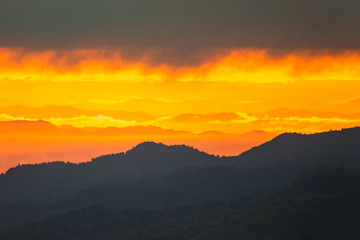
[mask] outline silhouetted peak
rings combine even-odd
[[[285,133],[281,134],[273,139],[272,141],[283,140],[295,139],[299,139],[301,137],[306,138],[310,138],[315,136],[320,137],[340,136],[350,137],[353,135],[359,135],[360,133],[360,127],[355,127],[351,128],[346,128],[339,130],[331,130],[326,132],[322,132],[310,134],[291,133]]]
[[[126,155],[130,155],[134,154],[139,155],[158,155],[169,154],[186,153],[200,153],[200,151],[190,146],[182,145],[166,145],[162,143],[150,142],[143,142],[131,149],[126,152]],[[203,153],[204,154],[208,155],[209,154]]]
[[[144,152],[160,150],[167,149],[165,148],[169,147],[162,143],[158,143],[149,141],[150,142],[143,142],[139,144],[133,148],[127,151],[126,154],[137,152]]]
[[[253,148],[241,154],[240,157],[243,158],[252,159],[251,163],[261,164],[285,160],[304,158],[310,158],[324,156],[336,156],[343,155],[356,156],[360,154],[360,144],[358,140],[360,139],[360,127],[310,134],[288,133],[283,133],[271,140],[259,146]],[[254,161],[255,158],[259,161]]]
[[[288,140],[298,138],[300,136],[309,136],[305,134],[302,134],[294,132],[285,132],[287,133],[283,133],[277,136],[272,140],[270,141]]]

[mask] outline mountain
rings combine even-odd
[[[70,136],[74,135],[81,136],[106,136],[110,135],[115,136],[121,136],[125,134],[130,136],[143,135],[150,136],[155,135],[187,135],[191,134],[190,132],[167,129],[155,126],[139,126],[117,127],[108,127],[104,128],[92,127],[85,127],[83,128],[66,125],[62,126],[57,126],[47,121],[41,120],[32,121],[26,120],[16,120],[14,121],[0,121],[0,135],[9,135],[24,136],[28,135],[35,134],[35,136],[45,136],[50,135],[55,136],[59,135],[61,136],[65,135]]]
[[[330,162],[322,162],[322,158],[332,159],[340,163],[349,164],[357,164],[357,161],[353,162],[352,160],[360,157],[360,127],[354,127],[356,128],[343,129],[340,131],[332,131],[306,135],[307,134],[289,133],[281,134],[270,141],[243,153],[236,158],[247,166],[258,166],[266,164],[269,165],[282,161],[300,161],[304,159],[318,159],[316,163],[332,163]]]
[[[307,169],[323,164],[344,164],[350,166],[359,166],[360,146],[360,128],[353,128],[340,131],[334,131],[309,135],[290,133],[283,134],[266,143],[252,149],[238,156],[230,157],[216,157],[184,145],[177,145],[169,146],[159,143],[145,142],[124,153],[106,155],[95,158],[90,162],[77,164],[59,162],[30,165],[23,165],[10,169],[4,175],[0,175],[0,192],[3,197],[0,202],[21,202],[34,200],[45,201],[68,196],[75,193],[80,189],[86,188],[96,184],[104,184],[108,182],[120,182],[135,181],[156,176],[160,174],[166,174],[182,168],[215,166],[256,167],[275,166],[284,172],[289,171],[295,174]]]
[[[264,144],[250,150],[238,156],[228,157],[217,157],[184,145],[178,145],[168,146],[161,143],[145,142],[126,152],[101,156],[93,159],[89,162],[80,164],[57,162],[32,165],[22,165],[11,169],[0,177],[0,232],[34,221],[57,215],[72,209],[80,209],[87,206],[100,203],[115,208],[146,208],[157,209],[180,206],[197,202],[210,200],[229,201],[235,198],[250,196],[257,192],[269,191],[289,182],[300,176],[303,172],[323,165],[334,166],[342,165],[352,169],[360,166],[359,162],[360,152],[359,144],[360,128],[354,128],[309,135],[290,133],[283,134]],[[299,185],[296,191],[301,191]],[[304,189],[308,191],[307,185]]]
[[[79,188],[78,191],[71,195],[65,192],[55,198],[45,200],[44,194],[37,190],[36,194],[37,198],[32,198],[25,202],[5,202],[0,204],[0,232],[10,229],[14,229],[32,221],[39,220],[60,214],[69,210],[78,209],[92,205],[101,204],[115,208],[156,209],[171,208],[208,200],[217,201],[229,201],[235,198],[249,195],[253,193],[275,188],[295,178],[294,173],[291,169],[285,173],[279,168],[243,169],[235,167],[209,166],[207,167],[200,167],[184,168],[165,174],[137,181],[100,183],[91,186],[86,188]],[[25,193],[18,188],[17,192],[18,196]],[[43,190],[46,191],[52,191],[51,187]],[[27,185],[27,189],[32,189],[33,187]],[[35,194],[35,188],[31,191]],[[72,187],[69,183],[67,187]]]
[[[55,125],[49,122],[41,120],[34,121],[20,120],[17,120],[13,121],[0,121],[0,131],[1,129],[0,135],[17,135],[40,134],[45,134],[49,135],[54,134],[62,134],[65,132],[64,131]]]
[[[124,151],[139,143],[146,141],[166,142],[166,144],[186,144],[208,152],[213,154],[226,155],[234,155],[249,149],[273,138],[277,134],[272,132],[237,134],[230,134],[217,131],[210,131],[203,133],[195,133],[179,130],[175,130],[150,125],[142,126],[141,125],[122,127],[108,127],[104,128],[92,127],[76,127],[68,125],[55,125],[47,121],[40,120],[38,121],[19,120],[15,121],[0,121],[0,167],[0,173],[7,171],[7,170],[20,164],[29,164],[43,162],[61,161],[78,163],[88,161],[94,156]]]
[[[290,240],[312,239],[319,240],[359,239],[360,231],[356,224],[360,219],[360,170],[351,170],[341,166],[329,168],[321,168],[306,174],[290,184],[276,191],[259,194],[234,200],[230,203],[212,202],[207,201],[171,209],[156,210],[114,209],[102,205],[98,205],[67,213],[44,221],[30,224],[18,230],[1,234],[0,238],[4,240],[67,239],[71,240],[94,239],[108,240],[113,239],[152,239],[156,240],[165,239],[172,240],[195,239],[231,240],[236,239],[254,239],[265,240],[269,239]]]
[[[32,165],[22,165],[8,170],[6,174],[0,175],[0,192],[2,196],[0,202],[23,202],[35,200],[38,201],[47,201],[55,198],[64,197],[74,193],[79,189],[88,187],[94,184],[100,184],[108,182],[122,182],[147,178],[179,169],[187,167],[212,166],[224,166],[234,164],[234,160],[212,156],[193,148],[183,145],[169,146],[159,143],[149,142],[145,142],[124,153],[113,154],[102,156],[95,158],[90,162],[77,164],[60,162],[45,163]]]
[[[75,195],[67,199],[57,203],[69,206],[83,207],[100,203],[109,206],[117,208],[145,208],[149,209],[180,206],[196,202],[208,200],[227,201],[242,196],[246,196],[253,193],[277,187],[287,182],[293,177],[294,173],[290,168],[287,174],[282,173],[278,168],[265,168],[251,169],[234,167],[214,166],[196,167],[180,169],[166,174],[143,180],[124,183],[109,183],[100,185],[96,185],[80,191]]]

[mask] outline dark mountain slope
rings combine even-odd
[[[360,156],[360,127],[355,127],[357,128],[344,129],[340,131],[333,131],[307,135],[295,133],[286,133],[282,134],[270,141],[243,153],[236,158],[241,161],[243,165],[257,166],[267,164],[272,164],[281,161],[290,161],[302,159],[319,158],[326,156],[335,156],[339,161],[343,160],[340,156],[346,157],[346,159],[350,159]]]
[[[284,169],[276,167],[252,169],[232,167],[212,166],[210,167],[201,167],[185,168],[163,175],[143,180],[123,183],[116,182],[104,184],[97,184],[78,192],[70,197],[63,197],[56,200],[45,202],[34,201],[14,203],[6,203],[0,204],[0,232],[9,229],[14,229],[32,221],[39,220],[65,212],[71,209],[80,209],[84,207],[98,204],[102,204],[116,208],[137,208],[156,209],[181,206],[187,204],[208,200],[215,200],[228,201],[241,196],[246,196],[253,193],[275,188],[287,182],[291,179],[296,178],[295,169],[288,168],[284,175]]]
[[[234,167],[200,167],[196,168],[187,168],[178,170],[169,174],[136,182],[126,183],[111,183],[103,185],[96,185],[77,193],[74,197],[60,203],[66,205],[80,207],[97,204],[103,204],[117,208],[157,208],[174,207],[201,201],[209,200],[226,201],[243,196],[277,187],[287,182],[295,177],[294,171],[289,170],[288,174],[283,174],[282,169],[274,167],[270,168],[245,169]]]
[[[321,168],[316,171],[305,175],[290,185],[272,193],[256,195],[227,204],[212,202],[205,202],[184,206],[179,208],[153,211],[145,210],[116,210],[100,206],[89,207],[79,211],[72,211],[66,214],[38,223],[31,224],[17,231],[5,233],[0,236],[1,240],[6,240],[75,239],[79,240],[86,239],[133,239],[166,239],[170,240],[191,239],[211,239],[215,240],[252,239],[268,240],[266,239],[293,240],[309,239],[318,240],[359,239],[360,235],[358,224],[360,220],[360,172],[356,170],[348,170],[342,166],[330,168]]]

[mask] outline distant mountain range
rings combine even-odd
[[[149,135],[158,134],[162,135],[187,134],[191,134],[190,132],[182,131],[177,131],[154,126],[142,126],[116,127],[99,128],[95,127],[88,127],[80,128],[67,125],[61,126],[57,126],[47,121],[41,120],[34,121],[22,120],[17,120],[13,121],[0,121],[0,127],[1,131],[0,135],[10,134],[13,135],[24,135],[37,133],[35,134],[40,135],[52,135],[56,134],[61,135],[66,135],[70,136],[75,135],[119,135],[123,134],[140,135]]]
[[[115,181],[127,181],[153,177],[159,174],[165,174],[182,168],[218,166],[226,167],[235,166],[240,168],[247,167],[260,167],[285,164],[300,165],[304,168],[314,165],[327,164],[339,164],[354,165],[358,164],[357,159],[360,155],[360,127],[309,135],[293,133],[286,133],[276,137],[272,140],[239,155],[231,157],[217,157],[184,145],[169,146],[159,143],[145,142],[124,153],[106,155],[94,158],[91,162],[76,164],[59,162],[30,165],[22,165],[8,170],[5,174],[0,176],[0,190],[22,188],[26,192],[26,186],[31,184],[36,188],[50,184],[55,185],[57,190],[62,189],[71,192],[90,185]],[[2,202],[17,196],[27,199],[27,195],[14,192],[13,196],[9,193],[3,194]],[[46,194],[51,196],[52,192],[50,189]]]
[[[0,121],[0,145],[2,146],[0,150],[0,173],[5,171],[20,164],[29,164],[43,162],[59,161],[82,162],[88,161],[94,156],[108,153],[124,151],[144,141],[149,141],[164,142],[168,144],[186,144],[214,154],[225,155],[231,155],[242,152],[267,141],[279,134],[276,132],[271,132],[255,130],[240,134],[232,134],[219,131],[208,131],[197,133],[187,131],[177,130],[150,125],[142,125],[118,127],[76,127],[69,125],[56,125],[50,122],[42,120],[31,121],[27,120],[14,120],[12,121]]]
[[[22,165],[8,170],[6,174],[0,175],[0,232],[33,221],[56,215],[71,209],[78,209],[98,203],[117,208],[160,208],[180,206],[206,200],[214,200],[229,201],[235,198],[248,196],[256,192],[269,191],[292,181],[305,172],[325,165],[330,166],[344,166],[348,168],[355,168],[360,166],[360,128],[353,128],[308,135],[293,133],[285,133],[268,142],[237,156],[229,157],[222,157],[214,156],[185,145],[178,145],[168,146],[161,143],[145,142],[124,153],[106,155],[95,158],[90,162],[78,164],[60,162],[46,163],[31,165]]]
[[[146,136],[167,135],[171,136],[178,135],[184,135],[190,137],[189,135],[200,136],[215,136],[225,138],[232,138],[236,137],[245,140],[245,137],[254,140],[255,138],[260,139],[259,141],[276,136],[277,132],[270,132],[259,130],[255,130],[241,134],[232,134],[219,131],[207,131],[199,133],[194,133],[187,131],[167,129],[160,127],[151,125],[141,126],[113,127],[107,127],[103,128],[97,127],[76,127],[69,125],[64,125],[58,126],[50,122],[43,120],[15,120],[11,121],[0,121],[0,135],[13,135],[17,136],[26,135],[37,133],[34,138],[39,135],[66,135],[70,136],[75,135],[100,135],[107,136],[111,135],[116,136],[132,136],[141,135]]]
[[[0,114],[5,114],[17,118],[31,119],[35,120],[57,118],[72,118],[82,116],[86,116],[95,117],[100,115],[122,120],[131,121],[144,122],[154,120],[166,116],[166,115],[160,113],[155,115],[144,111],[107,110],[98,109],[96,110],[85,109],[69,106],[59,106],[51,105],[39,107],[33,107],[21,105],[10,105],[12,106],[0,107]],[[263,116],[284,118],[289,117],[310,117],[331,118],[354,119],[360,119],[360,113],[342,113],[340,104],[340,108],[335,111],[314,111],[302,109],[277,108],[263,113],[248,113],[248,115],[252,115],[260,117],[265,117]],[[171,113],[173,111],[169,111],[172,117],[167,120],[170,121],[197,121],[206,120],[204,121],[219,120],[227,121],[232,120],[242,120],[241,116],[235,112],[228,111],[224,112],[202,113],[180,113],[182,114]],[[354,105],[353,109],[358,109],[355,105],[359,107],[360,99],[356,99],[346,104],[349,105]],[[143,100],[132,100],[131,103],[136,102],[140,102],[134,105],[144,106]],[[163,103],[161,104],[168,104],[169,110],[175,108],[171,105],[179,104],[175,102]],[[149,100],[158,105],[159,101],[154,100]]]

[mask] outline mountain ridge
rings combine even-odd
[[[359,149],[360,127],[355,128],[309,135],[293,133],[286,133],[241,155],[229,157],[222,157],[211,155],[189,146],[183,145],[167,145],[157,142],[144,142],[135,146],[126,152],[105,155],[94,158],[89,162],[79,164],[60,162],[45,163],[34,165],[23,165],[10,169],[4,174],[0,175],[0,215],[4,215],[3,222],[0,217],[0,231],[57,213],[64,210],[82,207],[99,202],[113,205],[117,207],[129,207],[144,208],[153,207],[162,208],[176,206],[201,200],[228,200],[232,197],[248,195],[258,191],[266,191],[295,179],[305,171],[324,165],[335,166],[342,165],[352,168],[360,168],[360,154]],[[23,215],[18,214],[18,209],[22,209],[22,213],[28,216],[22,221]]]
[[[218,157],[199,150],[191,146],[181,145],[167,145],[160,142],[148,141],[143,142],[137,145],[125,152],[111,154],[94,157],[91,161],[75,165],[90,164],[94,159],[98,160],[119,154],[131,154],[137,152],[141,149],[156,153],[153,148],[156,148],[160,151],[169,150],[180,150],[191,151],[194,153],[200,153],[202,156],[214,159],[233,160],[240,161],[241,164],[261,158],[268,158],[279,157],[279,161],[288,158],[292,159],[301,157],[301,154],[295,157],[296,153],[284,155],[283,153],[286,152],[306,150],[307,146],[311,150],[314,148],[320,148],[320,150],[309,154],[306,158],[325,155],[325,150],[331,150],[335,153],[351,155],[360,155],[360,142],[356,141],[360,138],[360,127],[346,128],[346,129],[317,133],[312,134],[288,133],[284,133],[279,135],[271,140],[253,148],[238,155],[226,157]],[[314,141],[323,145],[313,145]],[[340,145],[335,148],[328,148],[336,145]],[[293,146],[292,148],[288,149],[289,144]],[[342,150],[339,146],[344,147],[346,148]],[[277,148],[283,148],[282,152]],[[280,157],[280,153],[285,156]],[[313,141],[309,141],[312,137]],[[40,121],[41,123],[46,121]]]
[[[248,162],[252,161],[252,164],[265,164],[264,158],[273,159],[269,164],[279,161],[299,159],[299,158],[320,157],[328,155],[337,155],[360,156],[360,131],[360,127],[355,127],[353,128],[347,128],[340,130],[335,130],[324,132],[311,134],[289,133],[284,133],[267,142],[242,153],[236,157]]]

